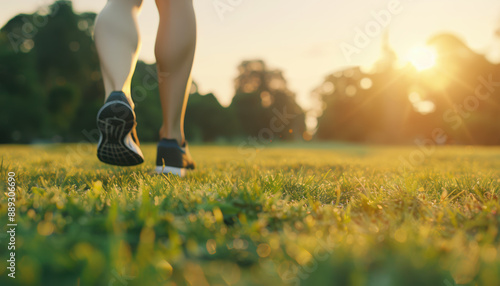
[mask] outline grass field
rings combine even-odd
[[[142,146],[148,163],[136,168],[117,168],[98,163],[91,145],[27,146],[0,146],[2,190],[5,194],[8,172],[16,172],[16,279],[7,277],[7,196],[2,195],[0,213],[3,230],[0,234],[0,285],[335,285],[500,285],[499,199],[500,183],[500,148],[453,147],[436,149],[426,155],[416,147],[398,148],[315,145],[288,145],[263,149],[250,159],[248,150],[219,146],[195,146],[191,148],[199,168],[184,179],[152,175],[155,145]]]

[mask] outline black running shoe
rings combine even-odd
[[[186,143],[181,147],[175,139],[162,139],[158,144],[157,152],[156,169],[157,174],[167,174],[169,173],[183,177],[186,175],[187,171],[195,169],[195,164],[191,156],[188,148]]]
[[[136,133],[136,116],[127,98],[123,92],[114,90],[108,98],[103,106],[98,113],[97,118],[97,125],[100,132],[100,139],[98,145],[97,156],[102,162],[113,165],[122,166],[132,166],[140,164],[144,162],[144,158],[139,146],[139,142]]]

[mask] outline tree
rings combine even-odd
[[[271,129],[272,119],[276,117],[276,113],[286,111],[287,114],[291,114],[295,117],[274,129],[272,138],[287,140],[301,138],[306,129],[305,124],[305,114],[295,100],[295,94],[288,89],[287,84],[282,72],[278,70],[270,70],[262,60],[255,60],[251,61],[245,61],[240,64],[238,68],[240,74],[235,80],[235,87],[236,93],[230,106],[234,111],[238,118],[244,133],[251,136],[262,136],[261,131]]]
[[[0,143],[8,143],[12,142],[25,143],[42,136],[45,123],[45,119],[44,100],[38,84],[38,75],[35,70],[34,65],[34,55],[27,55],[20,53],[16,53],[8,41],[8,33],[2,30],[0,33],[0,105],[2,109],[0,113]]]
[[[460,144],[500,144],[500,90],[485,82],[492,80],[496,81],[500,80],[500,66],[491,63],[482,55],[474,53],[463,41],[451,34],[441,34],[430,39],[427,44],[437,52],[437,61],[434,67],[427,70],[418,71],[410,65],[399,68],[392,62],[396,59],[385,44],[384,55],[375,66],[375,70],[367,74],[358,68],[343,70],[327,77],[322,85],[315,89],[314,94],[322,103],[322,113],[318,120],[317,138],[324,140],[337,140],[363,143],[410,144],[426,142],[436,137],[436,132],[445,134],[445,142],[434,142],[440,144],[454,142]],[[489,93],[487,98],[479,99],[477,93],[478,88]]]
[[[208,142],[223,138],[230,139],[236,137],[241,134],[241,129],[236,116],[232,110],[228,108],[224,108],[218,101],[215,96],[211,93],[204,95],[200,94],[196,84],[193,83],[194,87],[189,99],[186,113],[185,124],[186,135],[189,141]]]

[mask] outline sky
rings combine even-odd
[[[311,91],[320,84],[326,76],[342,68],[359,65],[368,67],[374,63],[380,54],[381,41],[384,31],[388,31],[391,45],[403,61],[414,47],[423,45],[432,36],[442,32],[451,32],[463,39],[475,51],[486,54],[494,61],[500,60],[500,40],[494,36],[500,25],[500,1],[496,0],[289,0],[193,0],[197,16],[198,30],[198,42],[195,63],[193,69],[193,78],[198,83],[201,93],[213,92],[224,106],[230,104],[234,91],[233,80],[237,75],[237,66],[242,60],[263,59],[272,68],[282,69],[289,84],[289,88],[297,94],[297,102],[307,110],[312,104],[310,97]],[[143,42],[140,58],[149,63],[154,63],[154,45],[158,20],[158,14],[153,0],[145,0],[139,21]],[[0,11],[0,27],[17,13],[32,13],[42,6],[52,3],[52,0],[0,0],[2,4]],[[97,12],[106,4],[106,0],[72,0],[76,12],[92,11]]]

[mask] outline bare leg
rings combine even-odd
[[[163,113],[163,122],[160,132],[160,138],[176,139],[181,146],[185,140],[184,133],[184,118],[187,101],[191,85],[191,71],[194,58],[196,39],[196,23],[192,0],[156,0],[156,4],[160,15],[160,20],[155,50],[159,80],[159,89]]]
[[[123,91],[128,98],[133,108],[133,103],[131,99],[131,81],[138,57],[138,53],[140,46],[140,38],[137,25],[137,17],[141,8],[142,0],[108,0],[107,4],[98,17],[96,22],[95,33],[95,40],[101,66],[106,93],[106,100],[112,91]]]
[[[97,125],[100,133],[100,137],[97,149],[97,156],[104,163],[121,166],[134,166],[144,162],[144,157],[139,147],[139,141],[137,137],[135,115],[133,110],[134,106],[131,96],[131,81],[137,61],[140,42],[137,24],[137,17],[141,8],[142,0],[109,0],[97,20],[95,30],[95,40],[100,62],[106,93],[105,103],[97,115]]]

